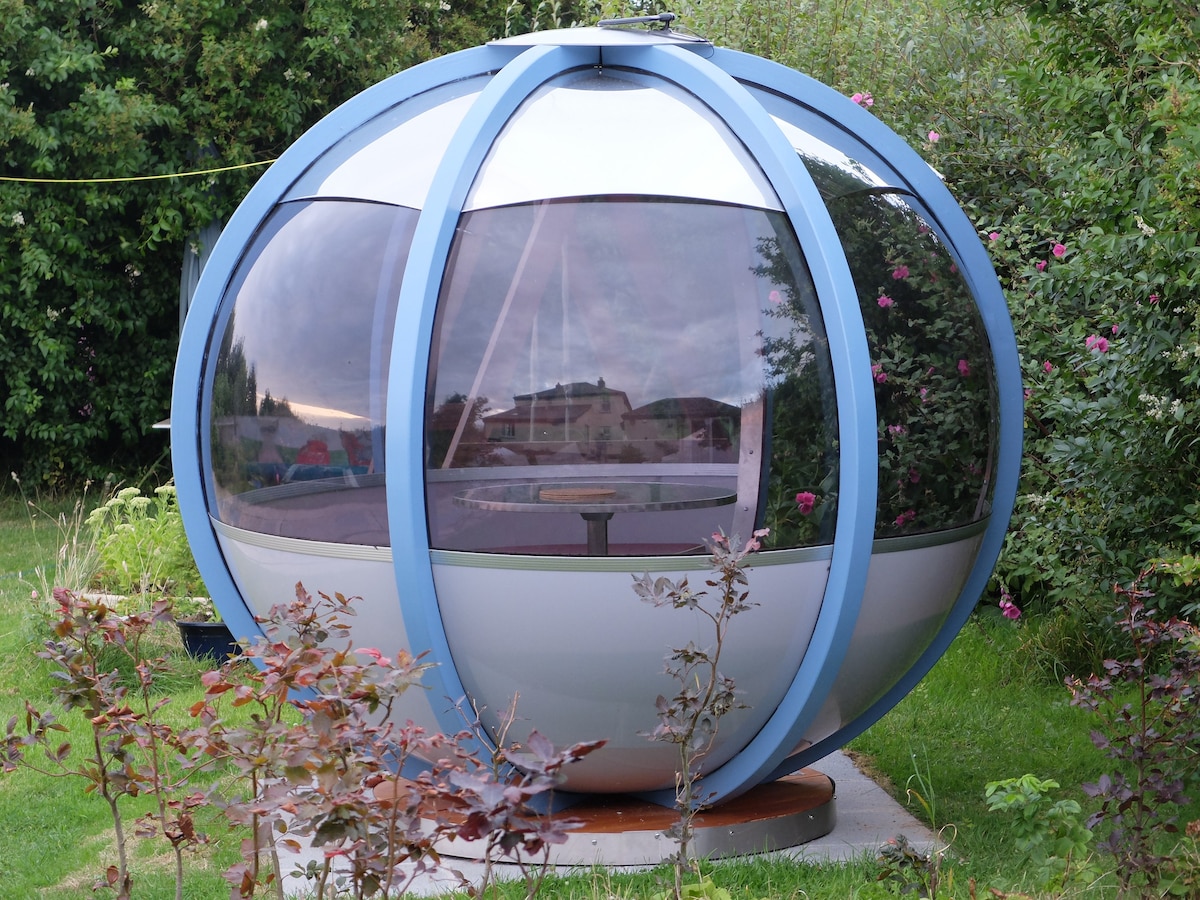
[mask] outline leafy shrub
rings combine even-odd
[[[393,895],[440,861],[434,845],[443,839],[483,840],[489,864],[499,858],[519,862],[535,894],[550,846],[565,840],[573,820],[534,813],[530,802],[559,786],[563,768],[604,743],[587,741],[559,751],[535,731],[522,746],[497,747],[508,768],[501,774],[468,751],[475,735],[426,734],[411,722],[396,725],[387,719],[398,696],[418,683],[425,664],[404,651],[387,658],[372,648],[352,650],[345,621],[355,598],[308,594],[298,584],[295,601],[275,607],[264,622],[266,634],[245,651],[262,669],[234,662],[202,676],[206,696],[191,708],[196,727],[176,729],[163,721],[161,687],[172,675],[170,659],[151,655],[151,630],[171,620],[171,601],[160,598],[147,610],[122,616],[100,599],[57,588],[55,636],[39,655],[55,666],[55,697],[63,707],[83,713],[82,740],[54,715],[26,700],[24,716],[11,716],[0,736],[0,772],[25,767],[49,776],[77,778],[109,808],[117,860],[95,883],[129,900],[137,883],[128,837],[165,838],[173,853],[176,899],[185,897],[185,850],[208,841],[192,820],[195,809],[211,804],[223,812],[232,826],[248,829],[241,862],[226,873],[235,897],[251,897],[263,887],[282,900],[283,884],[277,846],[299,849],[298,835],[325,854],[298,874],[311,878],[318,897]],[[409,781],[397,773],[412,756],[438,760],[431,770]],[[204,790],[193,789],[194,775],[224,764],[231,775]],[[127,803],[142,794],[153,797],[152,809],[130,828]],[[487,874],[477,893],[486,894]]]
[[[1108,610],[1106,583],[1131,581],[1148,558],[1178,554],[1197,538],[1196,447],[1200,439],[1200,306],[1194,299],[1200,286],[1199,215],[1194,201],[1200,152],[1200,73],[1194,63],[1200,48],[1195,30],[1178,27],[1183,8],[1168,0],[1102,1],[1081,6],[1051,0],[999,0],[977,4],[981,9],[1028,15],[1033,31],[1027,58],[1009,72],[1001,102],[1024,110],[1024,122],[1012,122],[1027,155],[1000,191],[985,160],[959,158],[954,171],[973,198],[973,213],[1000,271],[1017,327],[1027,388],[1026,462],[1023,489],[998,574],[1019,601],[1087,608],[1080,630]],[[1166,612],[1178,611],[1186,594],[1165,589],[1158,601]],[[934,151],[935,166],[948,142],[944,138]]]
[[[77,777],[107,805],[111,818],[117,860],[96,883],[116,890],[119,900],[131,898],[134,880],[128,849],[130,830],[125,805],[127,799],[150,794],[155,800],[152,811],[139,818],[133,833],[139,837],[165,836],[172,850],[177,900],[183,900],[184,851],[207,840],[195,828],[193,813],[203,797],[186,791],[190,778],[206,764],[189,765],[180,733],[163,722],[159,714],[168,701],[155,694],[169,666],[165,657],[149,655],[151,630],[170,619],[170,602],[160,599],[145,611],[120,616],[103,602],[56,587],[53,594],[58,613],[53,637],[38,655],[55,666],[55,697],[64,708],[82,712],[89,731],[73,753],[70,730],[51,712],[40,710],[27,700],[22,730],[17,715],[10,719],[0,743],[0,770],[8,772],[22,765],[53,777]],[[37,762],[25,755],[32,747],[43,751]],[[132,680],[122,676],[122,669],[133,671]]]
[[[386,657],[377,648],[353,648],[348,624],[357,598],[320,593],[314,598],[297,583],[295,600],[275,606],[262,621],[265,633],[244,651],[261,667],[249,672],[229,666],[204,675],[205,698],[191,709],[199,724],[184,737],[201,759],[214,758],[230,764],[240,777],[236,791],[211,795],[232,822],[251,831],[243,846],[243,861],[226,873],[236,896],[249,897],[263,886],[282,898],[282,877],[277,846],[298,850],[300,836],[325,853],[300,873],[309,879],[317,898],[387,896],[403,892],[417,875],[438,865],[437,844],[442,839],[483,840],[488,863],[500,857],[521,862],[547,857],[551,844],[564,842],[572,821],[533,813],[530,802],[561,784],[563,767],[600,747],[604,741],[584,742],[559,751],[535,731],[522,748],[500,747],[511,767],[504,778],[469,750],[474,734],[428,734],[412,722],[392,722],[390,717],[401,694],[419,685],[426,663],[403,650]],[[398,773],[415,759],[438,760],[432,769],[410,780]],[[250,716],[231,716],[222,707],[247,707]],[[531,893],[541,879],[531,878]]]
[[[1090,710],[1100,718],[1100,727],[1092,732],[1092,742],[1116,763],[1116,770],[1083,787],[1086,793],[1100,800],[1100,808],[1089,821],[1090,826],[1102,823],[1110,829],[1097,846],[1116,856],[1118,877],[1123,891],[1141,883],[1152,889],[1168,878],[1171,855],[1162,837],[1179,831],[1172,809],[1188,802],[1184,789],[1196,773],[1196,749],[1200,742],[1200,713],[1195,702],[1200,694],[1200,629],[1177,618],[1163,618],[1146,602],[1153,596],[1138,583],[1117,590],[1119,624],[1132,649],[1125,658],[1105,660],[1103,674],[1092,674],[1087,680],[1067,679],[1073,705]]]
[[[709,896],[694,853],[694,823],[696,815],[711,801],[699,791],[702,763],[714,745],[722,717],[742,706],[734,680],[720,672],[718,668],[732,618],[758,605],[749,599],[746,559],[761,548],[761,542],[770,532],[761,528],[742,546],[739,537],[715,533],[710,540],[712,574],[704,583],[718,595],[711,599],[707,589],[692,590],[686,576],[676,582],[664,576],[654,578],[648,573],[634,577],[634,589],[640,600],[654,606],[689,611],[707,626],[712,625],[712,643],[702,647],[691,640],[685,647],[673,647],[667,655],[665,671],[678,685],[679,691],[669,699],[661,695],[656,698],[658,724],[648,737],[652,740],[675,745],[679,749],[675,800],[680,819],[665,833],[677,842],[676,852],[670,857],[674,873],[673,900],[694,895],[685,893],[684,872],[693,871],[698,881],[700,896]]]
[[[113,594],[162,595],[180,598],[202,596],[207,594],[188,544],[174,486],[167,484],[156,488],[152,497],[144,496],[137,487],[125,487],[89,514],[85,523],[92,529],[99,556],[99,570],[95,578],[95,585]]]
[[[940,866],[941,854],[926,853],[913,846],[905,835],[900,834],[886,842],[880,849],[877,859],[880,870],[877,881],[890,890],[892,896],[914,895],[931,900],[939,896],[939,887],[943,887],[943,873]],[[950,885],[952,890],[953,877],[951,872]]]
[[[1061,786],[1052,779],[1042,780],[1031,774],[990,783],[985,786],[985,798],[989,811],[1010,813],[1009,824],[1017,849],[1032,868],[1032,876],[1039,889],[1061,889],[1071,880],[1086,884],[1094,878],[1096,872],[1087,862],[1093,833],[1081,822],[1082,811],[1078,802],[1070,799],[1050,800],[1050,795]]]

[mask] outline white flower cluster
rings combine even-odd
[[[1183,415],[1183,402],[1177,398],[1173,400],[1144,392],[1139,395],[1139,401],[1146,406],[1148,416],[1156,421],[1160,421],[1167,417],[1179,420]]]
[[[1200,344],[1193,344],[1190,346],[1178,346],[1172,349],[1163,351],[1162,356],[1178,368],[1190,368],[1193,364],[1192,360],[1200,360]]]
[[[11,214],[11,221],[14,226],[23,226],[25,223],[25,219],[22,212],[18,211]]]

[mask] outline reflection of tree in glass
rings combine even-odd
[[[989,346],[980,316],[953,260],[930,226],[895,193],[861,191],[830,200],[828,207],[848,258],[866,328],[875,383],[880,461],[877,535],[886,535],[943,529],[976,520],[982,515],[989,480],[990,448],[994,427],[994,389]]]
[[[245,462],[252,457],[248,448],[244,448],[238,443],[226,444],[222,439],[222,425],[244,416],[256,416],[258,405],[255,365],[248,363],[244,350],[244,338],[235,339],[235,321],[231,314],[221,341],[214,376],[212,395],[211,432],[210,440],[214,477],[218,484],[231,488],[244,478],[241,474]]]
[[[277,399],[272,396],[269,388],[265,393],[259,405],[258,411],[258,415],[263,416],[285,417],[290,418],[297,418],[296,414],[291,408],[287,398]]]
[[[777,287],[767,294],[770,302],[764,313],[762,344],[765,385],[768,472],[763,524],[771,530],[771,547],[784,548],[832,541],[837,496],[837,430],[829,349],[811,281],[794,240],[771,237],[758,240],[758,251],[764,262],[754,272]]]
[[[486,465],[493,449],[486,443],[483,416],[488,408],[488,397],[478,397],[471,401],[464,393],[453,393],[433,410],[426,427],[428,468],[439,468],[443,466],[453,445],[454,451],[449,466],[454,468]],[[463,424],[461,433],[455,439],[461,423]],[[470,410],[465,410],[470,401]]]

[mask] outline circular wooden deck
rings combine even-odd
[[[833,780],[815,770],[805,769],[773,782],[755,787],[743,795],[700,813],[694,820],[694,853],[699,858],[717,859],[792,848],[830,833],[836,823]],[[679,819],[675,810],[627,795],[593,795],[557,814],[583,823],[571,832],[566,843],[551,848],[550,864],[563,866],[586,865],[625,866],[655,865],[674,853],[675,843],[663,833]],[[438,848],[444,856],[474,859],[472,843],[455,840]]]

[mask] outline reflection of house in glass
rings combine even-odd
[[[705,397],[663,398],[633,410],[624,416],[626,436],[649,460],[673,462],[736,462],[740,412],[738,407]]]
[[[559,462],[569,455],[577,461],[614,462],[736,462],[736,440],[740,410],[731,405],[704,397],[664,398],[632,410],[627,393],[609,388],[602,377],[597,383],[573,382],[514,397],[515,407],[490,415],[483,419],[484,439],[494,450],[498,444],[511,454],[492,454],[493,465],[520,458],[532,464],[549,460]]]
[[[597,383],[573,382],[533,393],[514,396],[514,408],[485,417],[485,439],[491,443],[501,443],[509,450],[527,457],[533,464],[541,457],[564,452],[585,459],[606,460],[619,451],[624,438],[622,416],[631,410],[626,392],[611,390],[600,377]]]

